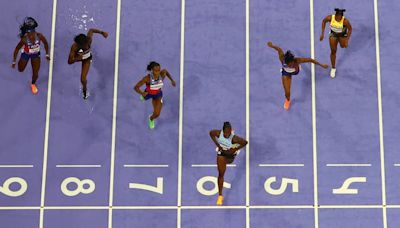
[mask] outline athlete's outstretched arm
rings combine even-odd
[[[93,36],[94,33],[100,34],[105,38],[109,37],[108,36],[108,33],[104,31],[98,29],[93,28],[89,29],[89,30],[87,34],[87,37],[91,40]]]
[[[296,59],[299,64],[303,63],[307,63],[309,62],[320,66],[326,69],[327,68],[330,66],[326,64],[322,64],[316,60],[311,58],[296,58]]]
[[[327,22],[331,21],[331,15],[330,15],[326,17],[325,17],[322,22],[322,28],[320,37],[320,41],[322,41],[324,38],[325,29],[326,25]]]
[[[218,136],[219,138],[220,130],[211,130],[209,133],[212,140],[218,148],[219,151],[223,151],[223,149],[219,144],[217,141]]]
[[[268,46],[273,49],[277,51],[279,56],[280,61],[283,63],[284,59],[284,54],[283,50],[278,46],[274,45],[273,44],[271,41],[267,43]]]
[[[176,84],[174,80],[173,80],[171,75],[166,69],[162,69],[160,73],[163,78],[166,76],[167,77],[168,77],[174,87],[176,86]]]
[[[46,59],[49,60],[50,60],[49,51],[49,46],[47,40],[43,34],[39,33],[38,32],[38,36],[43,43],[45,48],[46,54]]]
[[[13,56],[12,68],[15,68],[17,55],[18,55],[18,51],[23,47],[23,38],[21,38],[21,39],[17,45],[14,51]]]
[[[142,78],[134,87],[134,89],[136,92],[144,97],[147,95],[147,92],[142,91],[141,92],[140,87],[147,83],[149,78],[147,77],[149,76],[146,76]]]

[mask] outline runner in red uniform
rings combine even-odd
[[[172,86],[176,86],[175,82],[172,78],[169,72],[165,69],[161,70],[160,64],[153,61],[147,66],[147,70],[151,72],[145,76],[135,85],[134,89],[137,93],[141,95],[140,97],[142,101],[147,100],[151,98],[154,110],[151,116],[149,116],[148,123],[150,129],[154,129],[155,125],[155,119],[159,117],[162,107],[162,98],[163,96],[161,88],[162,88],[164,84],[163,81],[166,76],[170,79]],[[146,85],[145,91],[141,91],[140,88],[142,85]]]
[[[36,85],[36,82],[39,76],[38,73],[41,65],[40,52],[41,42],[43,42],[45,48],[46,54],[46,59],[50,60],[49,50],[48,43],[46,39],[42,34],[35,31],[36,27],[38,27],[38,24],[34,18],[30,17],[26,17],[23,23],[20,27],[20,41],[17,45],[14,51],[13,57],[12,68],[15,68],[18,51],[22,50],[20,58],[18,62],[18,71],[23,73],[29,60],[31,60],[32,69],[32,73],[31,90],[33,94],[38,94],[38,89]]]

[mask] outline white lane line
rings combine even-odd
[[[383,117],[382,110],[381,82],[380,56],[380,49],[379,30],[378,7],[378,1],[374,0],[374,15],[375,31],[376,53],[377,75],[377,85],[378,105],[379,129],[380,151],[381,170],[382,204],[386,206],[386,180],[385,165],[384,142]],[[383,228],[387,228],[387,211],[385,206],[382,211],[383,215]]]
[[[0,168],[34,168],[34,165],[0,165]]]
[[[304,167],[304,164],[260,164],[257,166],[262,167]]]
[[[184,65],[185,43],[185,0],[181,0],[181,24],[180,22],[181,29],[180,33],[181,37],[180,44],[180,76],[179,107],[179,113],[178,146],[178,165],[177,198],[177,207],[178,205],[177,214],[177,228],[181,228],[181,208],[180,208],[182,201],[182,152],[183,130],[183,105],[184,99],[183,101],[184,87]]]
[[[114,79],[113,108],[112,121],[111,144],[110,166],[109,199],[108,222],[108,228],[112,228],[113,220],[113,214],[112,210],[114,193],[114,182],[115,156],[116,134],[116,122],[117,114],[118,94],[118,90],[119,68],[119,57],[120,41],[121,7],[121,0],[117,0],[117,5],[116,26],[115,35],[116,33],[115,48]]]
[[[124,164],[123,167],[126,168],[168,168],[169,166],[170,165],[158,164],[139,164],[141,165],[137,164]]]
[[[400,163],[396,164],[393,165],[396,167],[400,167]]]
[[[55,35],[56,22],[57,8],[57,0],[53,0],[52,21],[51,33],[50,52],[49,70],[48,83],[47,101],[46,108],[46,121],[45,125],[44,144],[43,162],[42,167],[42,172],[41,195],[40,204],[41,208],[40,211],[39,224],[39,228],[43,228],[44,221],[44,216],[45,196],[47,171],[48,153],[49,128],[50,122],[51,105],[52,87],[52,81],[53,71],[54,57]]]
[[[327,167],[370,167],[373,165],[369,164],[358,164],[352,163],[354,164],[326,164]]]
[[[314,220],[315,228],[319,228],[319,220],[318,207],[319,203],[318,194],[318,165],[317,148],[317,144],[316,111],[316,95],[315,72],[315,65],[311,63],[311,72],[312,104],[312,130],[313,134],[312,138],[313,150],[313,167],[314,201]],[[311,58],[315,59],[314,36],[314,1],[310,0],[310,34],[311,54]]]
[[[196,168],[206,168],[213,167],[217,167],[217,165],[215,164],[192,164],[191,167]],[[236,167],[236,164],[227,164],[227,167]]]
[[[70,165],[63,164],[59,164],[61,165],[56,165],[56,168],[100,168],[103,166],[99,165],[89,165],[79,164],[81,165],[73,164],[68,164]]]
[[[245,0],[245,10],[246,26],[245,30],[246,30],[245,34],[246,44],[246,52],[245,56],[246,60],[245,68],[246,72],[246,140],[248,143],[246,146],[246,207],[247,205],[246,212],[246,228],[250,228],[250,211],[248,207],[250,204],[250,147],[250,0]]]

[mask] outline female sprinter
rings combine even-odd
[[[172,86],[176,86],[175,82],[172,78],[169,72],[165,69],[161,70],[160,64],[153,61],[148,64],[147,69],[150,73],[145,76],[135,85],[134,90],[141,95],[140,97],[142,101],[152,98],[152,103],[154,111],[149,117],[148,121],[148,125],[150,129],[154,129],[155,125],[155,119],[160,115],[162,107],[162,100],[163,94],[161,90],[163,86],[163,81],[165,77],[168,77],[171,82]],[[140,87],[146,83],[146,87],[145,91],[140,91]]]
[[[341,48],[348,48],[348,42],[352,32],[352,27],[348,19],[343,16],[343,13],[347,10],[341,9],[336,8],[335,11],[336,13],[333,15],[329,15],[323,19],[322,24],[322,30],[320,38],[321,42],[324,38],[325,26],[327,22],[330,22],[330,35],[329,40],[331,52],[330,56],[332,68],[330,74],[333,79],[336,75],[336,56],[337,46],[339,42]]]
[[[279,58],[282,64],[282,70],[281,68],[282,76],[282,81],[286,99],[285,98],[284,107],[287,111],[288,110],[290,106],[290,92],[292,75],[296,75],[300,72],[301,66],[300,68],[300,64],[310,62],[319,65],[324,68],[328,68],[328,64],[322,64],[315,60],[311,58],[297,58],[289,51],[288,50],[285,54],[281,48],[272,44],[272,42],[268,42],[269,47],[274,49],[278,52]]]
[[[224,174],[226,169],[226,165],[232,163],[239,150],[247,145],[248,142],[246,140],[234,135],[230,122],[224,122],[222,130],[210,130],[210,136],[213,141],[217,147],[217,155],[218,179],[218,187],[219,195],[216,204],[220,207],[223,203],[223,197],[222,193],[224,180]]]
[[[43,42],[45,48],[46,54],[46,59],[50,60],[49,50],[48,43],[46,39],[42,34],[35,31],[36,27],[38,27],[38,24],[34,18],[30,17],[26,17],[23,23],[20,27],[20,40],[16,47],[14,51],[13,57],[12,68],[15,68],[17,55],[19,50],[23,47],[22,53],[18,62],[18,71],[22,73],[25,69],[29,59],[31,59],[32,73],[31,90],[33,94],[38,94],[38,89],[36,85],[36,82],[39,76],[38,74],[40,67],[41,62],[40,55],[40,42]]]
[[[83,34],[76,35],[74,39],[74,42],[71,47],[68,59],[68,64],[72,64],[76,62],[82,62],[81,77],[81,81],[83,93],[83,99],[87,99],[89,95],[87,91],[87,75],[89,71],[92,60],[91,48],[92,38],[94,33],[101,34],[104,38],[108,38],[108,33],[97,29],[89,29],[87,35]]]

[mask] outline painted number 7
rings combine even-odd
[[[148,191],[160,194],[163,194],[163,177],[157,177],[157,182],[156,186],[149,185],[145,184],[135,183],[129,183],[129,188],[132,189],[139,189]]]

